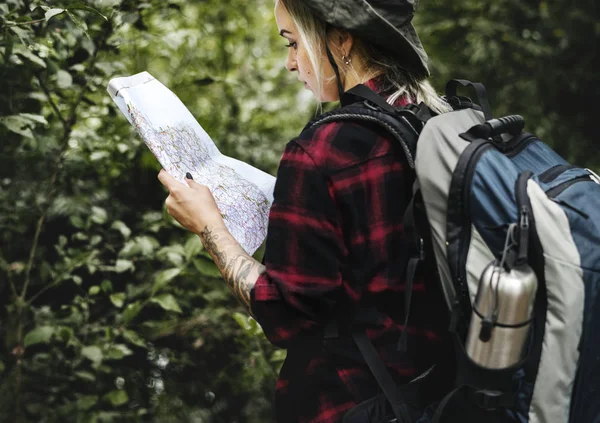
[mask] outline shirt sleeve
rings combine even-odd
[[[264,260],[266,271],[259,277],[251,294],[251,308],[269,340],[274,344],[285,347],[301,335],[306,335],[316,331],[330,318],[335,297],[342,284],[340,269],[344,252],[341,230],[338,223],[336,207],[328,180],[317,167],[308,153],[294,141],[288,144],[280,162],[274,193],[274,200],[270,213]]]

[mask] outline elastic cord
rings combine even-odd
[[[327,56],[336,76],[337,85],[338,87],[339,98],[341,102],[341,100],[345,91],[344,90],[341,80],[338,66],[337,65],[329,48],[328,44],[327,35],[325,44]],[[326,33],[327,33],[330,27],[331,27],[328,23]]]

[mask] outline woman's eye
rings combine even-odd
[[[296,49],[297,47],[297,43],[295,42],[291,42],[285,46],[288,48],[292,48]]]

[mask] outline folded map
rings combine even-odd
[[[212,192],[227,227],[246,252],[253,254],[263,242],[266,236],[269,211],[273,200],[274,177],[248,164],[222,154],[212,140],[176,95],[146,71],[132,76],[110,79],[107,89],[111,97],[121,111],[134,127],[165,170],[175,178],[184,183],[185,174],[189,171],[195,181],[207,186]]]

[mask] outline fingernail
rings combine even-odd
[[[193,179],[192,175],[188,172],[186,174],[186,178],[192,180],[193,180]]]

